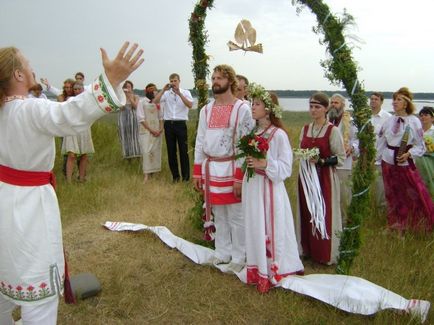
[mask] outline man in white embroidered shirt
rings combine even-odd
[[[209,229],[208,225],[212,222],[211,211],[214,216],[215,228],[215,255],[209,262],[216,265],[230,263],[227,268],[237,273],[241,271],[245,263],[245,229],[241,203],[241,186],[243,177],[240,160],[234,159],[237,152],[236,145],[241,137],[250,132],[254,126],[250,107],[246,101],[240,100],[235,97],[237,82],[234,69],[227,65],[217,65],[212,75],[212,89],[215,99],[201,109],[195,147],[193,182],[196,190],[203,191],[206,209],[205,235]]]
[[[160,92],[159,91],[152,102],[156,104],[160,103],[164,103],[164,127],[169,166],[171,171],[174,183],[180,181],[180,175],[178,167],[177,148],[178,144],[180,160],[182,181],[188,181],[190,178],[190,172],[188,152],[187,123],[188,117],[188,111],[193,107],[193,100],[190,91],[180,88],[180,78],[178,74],[172,73],[169,77],[170,83],[166,84]]]
[[[381,108],[384,100],[384,95],[379,92],[373,92],[370,97],[370,106],[372,111],[371,122],[374,128],[374,132],[376,137],[376,144],[377,144],[380,131],[383,124],[386,119],[392,115]],[[376,203],[377,207],[386,208],[386,200],[384,191],[384,187],[382,173],[381,162],[381,158],[375,161],[375,166],[378,173],[376,178],[375,187],[375,191]]]
[[[351,187],[352,168],[353,160],[357,158],[359,154],[359,142],[357,138],[357,127],[352,123],[352,118],[349,112],[345,110],[345,97],[337,93],[330,98],[330,107],[327,114],[331,123],[337,126],[343,138],[346,155],[343,166],[336,168],[340,183],[340,198],[341,204],[342,224],[345,225],[348,217],[347,214],[347,209],[351,201],[352,194]]]

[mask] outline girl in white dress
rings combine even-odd
[[[242,200],[243,210],[246,226],[247,283],[256,284],[258,291],[264,293],[279,282],[283,277],[293,274],[304,274],[304,268],[299,256],[295,234],[293,217],[289,199],[285,187],[284,180],[292,175],[292,149],[287,135],[280,120],[282,112],[278,104],[277,95],[269,93],[261,86],[252,83],[249,87],[249,93],[253,99],[252,106],[252,117],[257,121],[256,134],[268,140],[269,148],[265,159],[258,159],[247,156],[246,160],[248,168],[255,168],[255,175],[248,180],[244,177],[242,189]]]

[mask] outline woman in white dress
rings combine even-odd
[[[304,274],[304,268],[299,256],[295,234],[293,217],[289,199],[285,187],[284,180],[292,175],[292,151],[287,134],[283,128],[280,120],[282,111],[278,104],[277,95],[268,93],[263,87],[253,83],[249,87],[249,93],[253,100],[252,105],[252,114],[257,123],[255,134],[268,140],[269,148],[265,159],[258,159],[247,156],[246,161],[248,168],[255,168],[255,175],[248,180],[244,177],[242,188],[242,202],[246,228],[247,283],[256,284],[258,291],[264,293],[279,282],[283,277],[293,274]]]
[[[153,84],[148,84],[145,89],[145,95],[146,97],[139,101],[137,108],[137,118],[139,125],[139,142],[141,147],[142,157],[142,166],[144,178],[144,183],[146,183],[150,174],[161,171],[161,152],[163,127],[163,112],[160,105],[152,103],[156,90],[156,86]]]
[[[64,137],[62,143],[61,151],[63,156],[67,155],[66,168],[66,178],[69,184],[72,182],[72,177],[75,164],[76,160],[78,160],[79,177],[78,178],[80,182],[85,182],[86,178],[88,163],[88,156],[93,154],[95,152],[91,132],[91,128],[89,127],[84,131],[77,135],[73,135]],[[76,81],[73,86],[74,96],[78,95],[84,91],[84,87],[82,81]]]

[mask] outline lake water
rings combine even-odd
[[[284,109],[286,111],[308,111],[308,98],[298,98],[280,97],[279,100],[280,104]],[[419,112],[423,106],[434,106],[434,100],[421,101],[418,100],[413,102],[416,108],[416,112]],[[385,98],[382,107],[385,111],[393,112],[392,99]],[[346,107],[351,107],[349,102],[347,99]],[[369,106],[369,100],[368,103]]]
[[[279,97],[279,102],[285,111],[308,111],[308,98]],[[423,106],[434,106],[434,100],[417,100],[412,102],[415,104],[417,114]],[[385,98],[383,103],[382,108],[389,112],[393,112],[392,99]],[[197,105],[197,98],[194,98],[194,107],[198,106]],[[346,107],[351,107],[349,102],[347,99],[346,103]],[[369,100],[368,103],[369,106]]]

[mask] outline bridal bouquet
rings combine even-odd
[[[315,147],[314,148],[298,149],[294,149],[294,155],[300,159],[299,172],[299,177],[302,187],[307,207],[310,213],[312,228],[312,234],[323,239],[330,239],[326,229],[325,218],[326,209],[319,178],[315,163],[311,159],[317,160],[319,157],[319,148]]]
[[[240,153],[235,156],[236,160],[237,159],[249,156],[254,157],[252,158],[262,159],[266,158],[266,154],[269,148],[268,141],[264,138],[260,136],[256,135],[254,131],[253,131],[248,134],[242,137],[237,144],[237,148],[239,149]],[[255,175],[254,168],[248,167],[245,159],[241,168],[246,173],[247,177],[247,181]]]
[[[296,157],[302,160],[306,160],[315,159],[319,157],[319,149],[316,147],[312,148],[307,148],[303,149],[301,148],[295,149],[293,150],[295,157]]]

